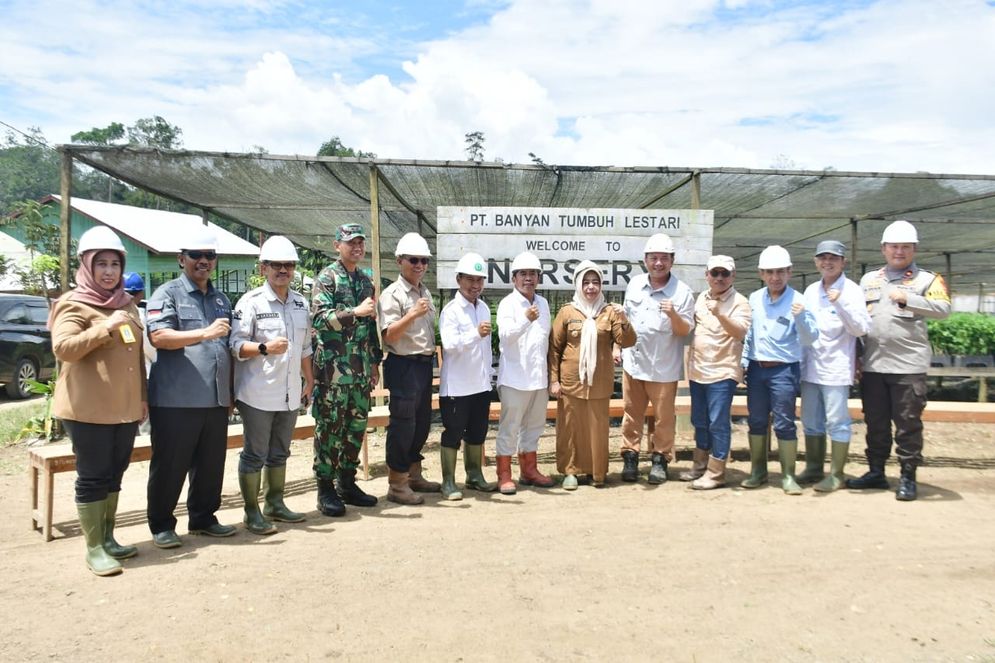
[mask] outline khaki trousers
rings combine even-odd
[[[653,382],[636,379],[623,370],[623,389],[624,409],[622,425],[622,451],[631,450],[639,453],[642,436],[645,414],[648,403],[652,402],[654,407],[654,428],[649,445],[650,451],[662,454],[669,464],[675,460],[674,448],[676,428],[675,401],[677,390],[677,382]]]

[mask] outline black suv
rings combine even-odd
[[[25,398],[30,395],[27,380],[47,381],[52,377],[55,365],[50,333],[46,326],[49,310],[46,298],[26,295],[0,294],[0,384],[5,384],[8,395],[12,398]]]

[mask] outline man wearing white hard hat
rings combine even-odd
[[[889,489],[884,469],[894,439],[895,449],[901,468],[901,475],[895,498],[901,501],[911,501],[917,498],[916,470],[922,461],[922,412],[926,404],[926,376],[931,357],[926,320],[946,318],[950,312],[950,297],[944,279],[938,274],[919,268],[915,262],[918,240],[916,228],[907,221],[897,220],[885,228],[881,241],[881,250],[887,265],[863,276],[860,283],[871,320],[871,329],[864,339],[863,370],[861,380],[861,393],[866,425],[866,453],[869,471],[859,478],[847,480],[846,485],[852,489]]]
[[[183,544],[175,532],[176,522],[174,511],[185,480],[190,477],[187,502],[190,532],[215,537],[232,536],[236,527],[219,524],[215,513],[220,506],[227,441],[228,414],[232,405],[232,359],[228,343],[232,314],[230,299],[214,286],[210,278],[217,266],[217,239],[210,226],[200,226],[183,239],[178,259],[181,275],[157,288],[147,303],[147,327],[150,340],[157,350],[157,361],[152,365],[149,381],[149,396],[152,450],[148,488],[148,519],[154,546],[173,549]]]
[[[533,253],[522,252],[513,259],[511,269],[514,291],[503,298],[498,307],[496,317],[500,347],[497,384],[501,402],[501,412],[496,442],[499,488],[505,494],[516,492],[517,488],[511,477],[511,459],[517,450],[521,485],[552,488],[556,481],[538,471],[538,441],[545,428],[549,386],[547,356],[551,326],[551,314],[547,300],[536,292],[541,276],[541,261]]]
[[[259,259],[266,282],[241,296],[235,309],[229,344],[235,360],[235,398],[243,422],[244,442],[239,464],[239,483],[244,503],[244,525],[253,534],[266,535],[277,531],[271,520],[294,523],[304,521],[304,515],[291,511],[284,503],[286,466],[299,408],[308,403],[314,384],[311,361],[310,317],[306,301],[301,294],[291,289],[295,270],[299,259],[295,246],[286,237],[274,236],[266,240],[260,250]],[[265,506],[261,513],[258,503],[260,488],[265,485]]]
[[[384,290],[378,302],[378,320],[387,356],[384,365],[384,384],[390,393],[386,448],[389,487],[387,499],[399,504],[416,505],[425,501],[417,492],[439,492],[441,484],[425,480],[422,474],[422,449],[427,438],[431,420],[431,396],[433,358],[435,354],[434,326],[436,311],[431,295],[423,281],[431,260],[431,253],[426,240],[416,233],[406,233],[397,243],[395,254],[400,273],[397,280]]]
[[[441,489],[446,500],[462,500],[462,493],[456,489],[455,478],[456,458],[461,442],[465,442],[463,454],[467,489],[489,492],[494,490],[494,484],[487,482],[482,473],[483,447],[487,432],[491,390],[492,362],[490,309],[481,297],[486,280],[487,264],[479,254],[467,253],[458,261],[455,272],[458,290],[451,301],[441,310],[439,328],[443,352],[443,360],[440,375],[440,409],[444,428],[441,438],[441,455],[443,479]]]
[[[751,475],[740,484],[745,488],[757,488],[767,484],[767,432],[769,419],[773,414],[773,427],[778,443],[778,452],[782,475],[782,489],[788,495],[800,495],[802,491],[796,480],[797,432],[795,421],[795,404],[800,388],[800,364],[803,346],[811,345],[818,336],[815,318],[805,307],[803,295],[788,285],[792,272],[792,262],[788,251],[776,244],[765,248],[760,254],[758,268],[765,286],[749,296],[752,322],[744,344],[744,361],[746,368]]]
[[[651,401],[654,406],[654,429],[649,442],[652,463],[648,478],[649,484],[661,484],[667,480],[667,466],[674,461],[674,447],[676,428],[675,403],[678,382],[683,368],[683,350],[688,335],[694,327],[694,299],[691,289],[672,273],[675,248],[669,235],[660,233],[650,236],[644,246],[644,261],[646,273],[632,278],[625,291],[624,308],[636,334],[636,344],[624,349],[621,354],[624,405],[621,454],[623,461],[622,480],[632,482],[638,480],[638,464],[646,407]]]
[[[843,472],[848,455],[851,432],[851,420],[848,407],[849,390],[855,378],[857,340],[869,331],[870,321],[860,287],[845,276],[846,246],[837,240],[824,240],[817,245],[813,260],[822,278],[805,289],[805,305],[815,316],[819,332],[818,339],[803,350],[801,386],[801,416],[805,437],[806,469],[797,477],[800,484],[815,483],[814,490],[821,492],[832,492],[843,486],[844,478]],[[831,468],[828,477],[824,473],[824,461],[828,436],[831,447]]]

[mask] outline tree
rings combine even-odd
[[[0,214],[10,211],[18,201],[38,198],[59,191],[60,181],[58,152],[49,147],[40,129],[32,126],[25,135],[19,136],[12,132],[7,132],[0,150]]]
[[[99,128],[95,127],[88,131],[77,132],[71,136],[71,140],[75,143],[102,145],[113,145],[125,138],[125,129],[123,123],[113,122],[105,128]],[[107,195],[107,202],[112,202],[114,179],[106,175]],[[91,171],[87,176],[101,180],[106,178]]]
[[[484,160],[484,146],[485,138],[484,133],[478,130],[471,132],[465,134],[465,151],[468,159],[479,163]]]
[[[131,126],[127,128],[128,143],[135,145],[162,149],[177,149],[182,147],[182,129],[170,123],[160,116],[156,115],[150,118],[142,118],[138,120]]]
[[[58,226],[44,222],[43,207],[37,200],[26,200],[15,205],[15,213],[2,221],[4,225],[16,223],[18,228],[24,232],[24,244],[29,253],[29,263],[27,267],[14,267],[14,271],[18,276],[25,291],[30,294],[38,294],[49,298],[49,292],[58,286],[60,275],[60,262],[58,257],[60,250],[60,230]]]
[[[370,152],[366,152],[362,150],[356,150],[343,144],[338,136],[334,136],[329,140],[324,142],[320,147],[316,156],[348,157],[363,158],[375,158],[377,154]]]

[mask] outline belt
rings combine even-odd
[[[422,363],[432,363],[434,359],[435,354],[422,354],[404,355],[400,355],[393,353],[387,353],[391,356],[400,359]]]
[[[775,361],[757,361],[755,362],[764,368],[769,368],[787,365],[787,362]]]

